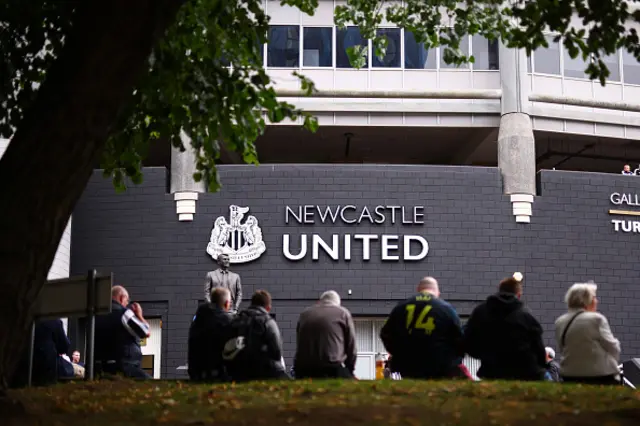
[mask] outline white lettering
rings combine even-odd
[[[631,222],[623,221],[622,222],[622,228],[623,232],[631,232],[632,230],[632,226]]]
[[[614,226],[614,230],[615,232],[619,232],[620,228],[620,222],[621,224],[622,220],[612,220],[612,222]]]
[[[424,207],[422,206],[414,206],[414,210],[413,221],[416,224],[424,224]]]
[[[399,260],[399,255],[393,255],[388,252],[391,250],[398,250],[398,246],[396,242],[396,244],[390,244],[390,240],[398,241],[398,235],[382,235],[382,249],[381,247],[382,254],[382,260]]]
[[[390,209],[392,213],[391,220],[393,225],[394,224],[396,223],[396,210],[400,210],[400,206],[387,206],[387,209]]]
[[[289,214],[290,214],[295,218],[297,222],[302,224],[302,207],[298,205],[298,215],[296,215],[294,211],[288,206],[286,206],[285,211],[285,223],[288,224],[289,222]]]
[[[319,248],[321,247],[329,257],[335,260],[339,260],[339,237],[336,233],[332,235],[332,243],[331,248],[319,235],[315,234],[312,237],[312,260],[319,260]]]
[[[367,217],[371,224],[372,223],[373,225],[374,221],[368,208],[365,206],[362,211],[360,216],[358,220],[358,224],[360,224],[365,216]]]
[[[345,234],[344,239],[344,259],[348,261],[352,260],[351,259],[351,235],[349,234]]]
[[[343,222],[350,224],[356,223],[357,219],[349,220],[346,219],[344,215],[345,211],[348,209],[355,211],[356,211],[356,206],[352,205],[347,205],[342,208],[340,212],[340,216]]]
[[[376,235],[357,234],[353,236],[355,240],[362,240],[363,244],[363,260],[367,261],[370,260],[370,242],[378,239],[378,236]]]
[[[424,259],[427,255],[429,251],[429,245],[427,240],[420,236],[415,235],[411,236],[404,236],[404,251],[403,255],[405,261],[415,261]],[[416,255],[411,255],[411,241],[416,241],[420,243],[422,247],[422,249],[420,253]]]
[[[290,236],[287,234],[283,234],[283,252],[286,258],[290,260],[295,261],[303,259],[306,255],[307,251],[307,235],[301,235],[300,244],[300,251],[297,255],[293,255],[290,251]]]
[[[610,199],[611,203],[617,205],[621,204],[620,198],[620,194],[616,192],[611,194]]]
[[[307,224],[313,224],[315,223],[314,218],[314,206],[312,205],[305,205],[304,208],[304,223]]]
[[[384,206],[376,206],[375,209],[375,213],[378,218],[375,221],[375,223],[380,224],[384,223],[386,219],[386,217],[384,214]]]
[[[338,215],[339,209],[339,205],[333,212],[329,206],[326,207],[324,211],[324,215],[319,205],[317,208],[322,223],[325,223],[328,215],[331,219],[331,223],[335,223],[336,220]]]

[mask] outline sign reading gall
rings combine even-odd
[[[638,194],[626,193],[619,193],[615,192],[610,195],[610,202],[614,205],[619,206],[640,207],[640,198]],[[640,221],[620,219],[612,219],[613,228],[615,232],[636,233],[640,233]],[[626,216],[630,216],[635,217],[640,216],[640,211],[636,210],[622,209],[609,209],[609,215]]]
[[[364,261],[370,261],[374,249],[383,261],[418,261],[424,259],[429,251],[429,245],[425,238],[419,235],[406,235],[358,233],[355,229],[354,232],[335,233],[326,239],[317,234],[301,234],[293,238],[291,234],[283,234],[283,253],[286,258],[293,261],[302,260],[310,253],[312,260],[319,260],[321,250],[332,260],[352,260],[352,247],[359,246]],[[324,206],[314,205],[301,205],[295,207],[285,206],[285,224],[290,226],[318,224],[331,224],[355,227],[362,224],[371,225],[395,224],[408,225],[424,225],[424,206],[409,207],[380,205],[372,207],[351,205]],[[292,239],[295,239],[296,250],[292,249]]]

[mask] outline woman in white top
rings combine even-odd
[[[620,343],[613,335],[605,316],[597,312],[598,300],[596,296],[597,285],[591,283],[579,283],[572,285],[564,297],[568,307],[568,312],[557,319],[555,323],[555,331],[557,347],[563,356],[560,365],[560,375],[565,382],[576,382],[592,384],[619,384],[619,369]]]

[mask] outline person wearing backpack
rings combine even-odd
[[[229,337],[224,347],[222,356],[228,373],[233,381],[243,381],[273,379],[289,379],[282,362],[282,341],[279,329],[274,319],[270,316],[271,304],[271,296],[266,290],[258,290],[253,294],[250,306],[236,315],[230,325]]]
[[[188,346],[188,373],[191,380],[201,382],[219,382],[228,380],[222,357],[223,347],[227,340],[230,325],[232,318],[229,312],[231,305],[231,296],[229,290],[221,287],[213,288],[210,298],[211,302],[200,305],[189,329]]]

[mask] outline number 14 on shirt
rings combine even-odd
[[[434,317],[426,317],[432,308],[432,305],[424,305],[417,318],[414,325],[414,321],[416,308],[416,304],[410,304],[406,306],[407,315],[406,320],[406,327],[410,334],[413,329],[420,329],[424,330],[425,334],[431,335],[435,328]]]

